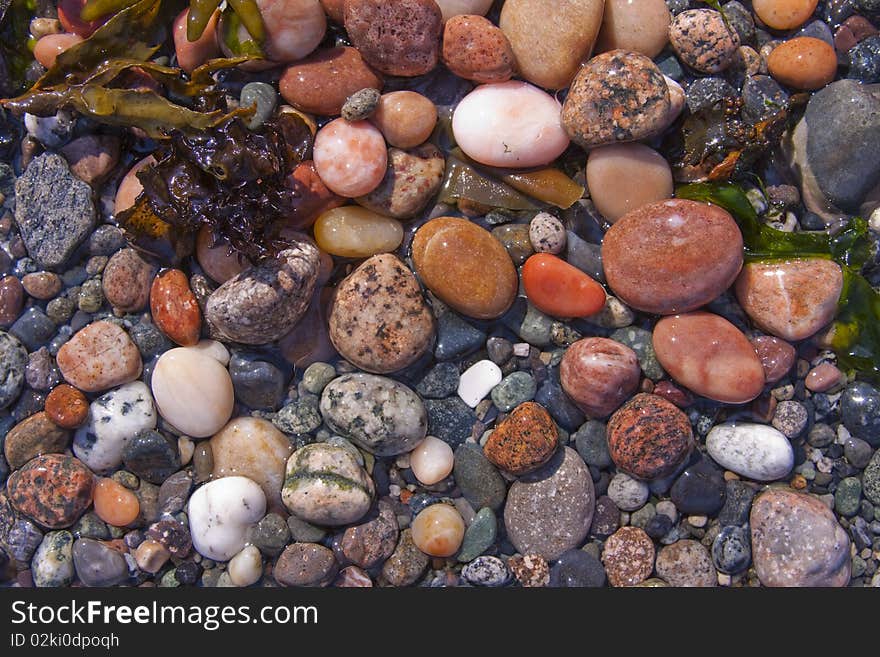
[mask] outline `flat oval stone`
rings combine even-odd
[[[508,40],[504,33],[490,21],[482,16],[472,15],[457,15],[446,22],[443,35],[442,58],[445,65],[457,76],[479,83],[489,83],[504,82],[511,78],[516,68],[515,56]]]
[[[186,274],[178,269],[170,269],[159,273],[153,280],[150,295],[150,307],[154,323],[165,335],[181,346],[193,346],[198,343],[201,326],[201,314],[197,300],[189,285]]]
[[[606,541],[603,547],[602,557],[609,583],[615,587],[633,586],[641,583],[649,577],[654,567],[655,553],[654,543],[642,528],[631,526],[625,526],[617,530]]]
[[[602,245],[602,260],[607,281],[614,293],[630,306],[648,313],[665,314],[685,312],[696,309],[715,299],[733,283],[743,264],[742,236],[736,223],[729,213],[716,206],[683,199],[671,199],[643,206],[621,217],[606,233]]]
[[[365,258],[376,254],[395,250],[403,240],[403,228],[399,221],[365,208],[357,206],[344,206],[328,210],[319,216],[314,226],[315,239],[321,249],[333,255],[352,258]]]
[[[603,0],[556,0],[551,8],[541,0],[509,0],[503,5],[499,20],[499,26],[510,42],[522,77],[530,82],[549,89],[561,89],[569,85],[582,61],[588,59],[601,26],[604,4]]]
[[[659,68],[647,56],[615,49],[592,58],[578,71],[563,105],[562,120],[566,131],[573,141],[586,148],[621,142],[636,141],[653,135],[667,127],[671,105],[669,88]]]
[[[775,383],[784,377],[791,369],[796,359],[796,350],[792,345],[776,337],[760,335],[752,338],[750,340],[764,368],[766,383]],[[807,383],[808,388],[810,380],[808,376]]]
[[[656,395],[640,393],[616,411],[609,420],[606,431],[609,453],[616,466],[621,470],[637,478],[649,480],[661,478],[671,474],[681,465],[690,453],[694,445],[690,422],[684,412],[668,401]]]
[[[695,312],[686,314],[664,317],[656,324],[653,335],[653,346],[659,362],[675,381],[696,393],[723,403],[739,404],[750,401],[760,394],[765,382],[763,366],[751,344],[742,332],[722,317],[706,312]]]
[[[382,94],[373,115],[369,119],[382,133],[389,145],[402,149],[413,148],[422,144],[429,138],[438,120],[437,108],[431,100],[423,95],[414,91],[404,90]]]
[[[837,73],[837,56],[832,45],[818,38],[802,36],[784,42],[774,48],[767,60],[768,69],[772,77],[783,84],[798,90],[813,90],[820,89],[834,80]]]
[[[63,452],[69,444],[70,438],[70,433],[52,422],[47,413],[41,411],[24,419],[9,430],[5,438],[3,445],[4,454],[7,462],[12,469],[17,469],[33,458],[42,454]]]
[[[835,315],[843,284],[842,270],[838,264],[828,259],[808,258],[782,261],[748,263],[743,269],[736,282],[735,290],[738,301],[748,316],[764,331],[786,340],[795,341],[806,339],[831,322]]]
[[[92,502],[95,484],[94,477],[90,470],[78,459],[60,454],[49,454],[36,457],[11,474],[7,482],[9,500],[15,509],[44,527],[51,529],[69,527],[82,515]]]
[[[542,90],[525,82],[510,81],[501,83],[481,85],[462,99],[454,111],[452,122],[453,133],[458,146],[471,158],[489,166],[520,168],[546,165],[560,155],[568,147],[569,139],[560,122],[560,105],[557,100]]]
[[[357,203],[374,212],[401,220],[411,219],[420,213],[436,194],[441,185],[445,169],[445,158],[437,147],[429,143],[407,150],[392,148],[388,149],[388,167],[384,177],[377,188],[368,194],[354,199]]]
[[[811,17],[818,4],[818,0],[753,0],[752,7],[757,17],[767,26],[776,30],[789,30],[799,27]]]
[[[629,347],[610,339],[598,337],[580,339],[572,344],[565,353],[560,365],[560,380],[565,393],[587,414],[595,418],[604,417],[611,413],[638,388],[640,369],[637,356]]]
[[[323,390],[320,405],[320,411],[329,427],[371,453],[380,456],[391,456],[410,451],[427,435],[427,414],[423,403],[416,393],[401,383],[388,378],[369,374],[357,373],[344,375],[333,380]]]
[[[702,73],[718,73],[729,67],[740,44],[740,39],[736,31],[729,26],[721,12],[711,9],[692,9],[680,13],[673,18],[669,31],[669,41],[680,60],[690,67]]]
[[[521,554],[537,554],[550,561],[556,559],[568,550],[580,546],[586,537],[590,527],[595,507],[595,492],[589,470],[575,450],[565,447],[554,454],[550,461],[537,470],[523,476],[510,487],[504,511],[504,522],[510,541]]]
[[[383,374],[400,370],[416,361],[430,347],[435,331],[435,319],[423,296],[414,275],[404,263],[392,254],[381,254],[366,260],[337,287],[329,319],[329,333],[331,341],[342,356],[364,371]]]
[[[147,305],[152,281],[156,271],[154,267],[145,261],[138,252],[131,248],[126,248],[118,251],[111,256],[102,275],[102,288],[105,298],[114,308],[126,313],[139,311]]]
[[[602,24],[596,45],[596,52],[602,52],[617,49],[641,53],[651,58],[656,57],[663,49],[668,41],[668,32],[671,16],[665,0],[643,0],[637,3],[630,0],[605,0]]]
[[[548,253],[540,253],[529,257],[522,269],[522,280],[528,300],[539,310],[554,317],[570,318],[591,316],[601,311],[605,307],[606,294],[601,285],[585,273],[556,256]]]
[[[706,439],[707,452],[719,465],[740,475],[758,481],[774,481],[787,476],[794,464],[794,454],[790,442],[781,432],[770,426],[750,423],[728,423],[717,425],[710,430]]]
[[[758,497],[752,505],[750,520],[753,559],[758,578],[765,587],[842,587],[849,583],[851,572],[850,539],[830,509],[816,497],[784,489],[770,489]]]
[[[412,245],[412,256],[416,271],[425,285],[443,301],[462,314],[479,319],[491,319],[501,316],[513,303],[518,288],[518,277],[510,257],[502,245],[487,231],[465,219],[449,217],[439,217],[426,223],[416,232]]]
[[[551,458],[558,445],[558,433],[555,424],[547,411],[537,403],[525,402],[517,407],[503,420],[499,423],[489,437],[484,447],[485,456],[496,466],[515,475],[522,475],[537,469]]]
[[[717,575],[710,553],[700,542],[690,539],[684,539],[663,547],[657,555],[655,567],[658,575],[671,586],[678,587],[714,587],[718,584]]]
[[[135,380],[141,374],[142,364],[140,353],[126,331],[115,323],[101,320],[84,327],[62,346],[55,359],[62,375],[69,384],[86,392],[97,392]]]
[[[591,198],[596,208],[609,223],[613,223],[626,214],[648,204],[670,198],[673,192],[673,179],[669,164],[660,153],[640,143],[630,143],[612,144],[592,149],[589,154],[586,167],[586,178]]]

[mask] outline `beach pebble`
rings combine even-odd
[[[107,587],[119,585],[127,580],[129,576],[129,565],[121,552],[100,541],[89,538],[79,538],[74,542],[72,551],[74,567],[79,580],[85,587]]]
[[[788,30],[796,28],[805,23],[812,15],[818,4],[818,0],[753,0],[752,7],[757,17],[767,26],[776,30]]]
[[[648,500],[650,492],[647,484],[622,472],[618,472],[610,479],[607,495],[619,510],[632,512],[642,508]]]
[[[114,200],[114,215],[119,216],[119,214],[131,208],[135,204],[135,200],[143,190],[143,186],[137,177],[137,173],[144,168],[155,164],[156,160],[153,155],[149,155],[134,164],[123,177],[119,182]]]
[[[556,426],[548,412],[541,405],[529,401],[519,405],[503,420],[499,423],[489,436],[484,447],[485,456],[497,467],[514,475],[523,475],[536,469],[545,463],[552,457],[558,446],[558,436]]]
[[[278,559],[274,567],[273,574],[277,582],[283,586],[300,587],[323,587],[330,584],[338,572],[338,564],[334,557],[333,551],[319,544],[303,542],[287,546]]]
[[[81,426],[88,418],[89,403],[84,394],[75,388],[66,384],[61,384],[52,389],[46,398],[45,407],[46,416],[55,424],[66,429],[75,429]]]
[[[123,527],[135,521],[140,513],[140,506],[136,495],[116,481],[108,478],[102,478],[97,480],[94,492],[94,510],[98,517],[109,525]]]
[[[671,586],[680,587],[715,587],[718,582],[715,568],[708,550],[698,541],[685,539],[663,547],[657,554],[655,567],[658,575]]]
[[[654,568],[655,548],[652,540],[641,528],[627,526],[619,529],[607,539],[603,547],[601,558],[610,584],[615,587],[634,586],[639,584],[650,576]]]
[[[371,513],[359,524],[346,529],[339,543],[339,548],[346,559],[361,568],[371,568],[381,564],[392,554],[397,544],[399,533],[399,527],[395,512],[390,503],[380,499],[375,510]]]
[[[771,426],[749,423],[728,423],[717,425],[710,430],[706,440],[707,451],[712,458],[723,467],[745,477],[758,481],[772,481],[781,479],[789,473],[794,463],[794,454],[790,443],[784,434]]]
[[[454,454],[450,446],[445,442],[433,436],[428,436],[417,445],[409,455],[411,468],[415,476],[422,484],[430,486],[443,480],[452,472],[454,463]]]
[[[484,16],[490,10],[493,0],[435,0],[441,10],[443,22],[445,22],[456,16],[464,14]]]
[[[196,257],[200,266],[209,277],[218,283],[222,284],[253,264],[241,253],[232,249],[228,241],[221,238],[217,238],[209,226],[205,223],[198,231],[196,239]],[[106,272],[105,274],[105,289],[106,287]]]
[[[61,347],[56,357],[56,361],[62,375],[69,384],[86,392],[99,392],[134,380],[140,375],[142,367],[141,357],[136,346],[124,329],[116,324],[102,320],[90,324],[79,331]]]
[[[659,362],[675,381],[696,393],[721,402],[736,404],[750,401],[759,395],[764,385],[764,369],[753,347],[744,334],[731,323],[717,315],[701,311],[662,318],[656,325],[653,336],[653,345]]]
[[[606,295],[601,285],[579,269],[569,264],[560,258],[548,253],[538,253],[528,258],[522,269],[522,281],[528,299],[538,310],[555,317],[587,317],[598,313],[605,307]]]
[[[147,304],[149,299],[152,281],[156,272],[155,268],[144,260],[134,249],[126,248],[118,251],[111,256],[104,270],[102,278],[102,288],[105,298],[114,308],[126,313],[142,310]]]
[[[397,546],[392,554],[382,567],[382,576],[390,585],[400,587],[412,585],[421,577],[430,561],[429,557],[416,546],[413,540],[411,529],[408,528],[401,532]]]
[[[668,31],[672,16],[664,0],[649,0],[636,3],[629,0],[605,0],[601,27],[596,44],[596,52],[602,52],[618,49],[640,53],[652,58],[656,57],[663,49],[668,41]]]
[[[636,355],[629,347],[608,338],[593,337],[579,340],[570,346],[563,356],[560,368],[560,380],[565,393],[589,416],[597,418],[609,415],[637,390],[641,370]]]
[[[24,419],[9,430],[3,442],[3,452],[10,468],[17,469],[33,458],[42,454],[53,453],[63,453],[70,441],[70,432],[53,423],[47,413],[41,411]]]
[[[834,80],[837,73],[837,56],[833,47],[821,39],[808,36],[801,36],[786,41],[774,48],[767,60],[767,64],[770,75],[781,83],[798,90],[813,90],[820,89]]]
[[[672,20],[669,30],[669,40],[673,49],[683,63],[701,73],[718,73],[730,66],[740,45],[739,35],[727,23],[721,13],[712,9],[691,9],[676,15]]]
[[[95,483],[93,473],[78,459],[60,454],[49,454],[36,457],[11,474],[6,483],[8,499],[16,510],[45,528],[57,529],[72,526],[92,503]]]
[[[150,293],[150,306],[153,322],[171,340],[182,346],[193,346],[198,343],[201,326],[201,313],[195,296],[190,288],[186,274],[178,269],[168,269],[159,273],[153,280]]]
[[[503,586],[510,578],[510,572],[504,562],[497,557],[484,555],[478,557],[466,565],[462,570],[462,576],[470,583],[476,586],[497,587]]]
[[[441,185],[445,168],[445,158],[438,148],[432,144],[427,143],[420,146],[406,150],[390,148],[387,155],[388,167],[380,184],[370,193],[355,199],[358,204],[377,213],[401,220],[411,219],[420,213],[436,194]]]
[[[390,146],[402,149],[413,148],[422,144],[431,136],[438,119],[437,108],[431,100],[415,91],[401,90],[381,95],[375,111],[370,120],[380,131]]]
[[[318,174],[326,186],[335,193],[345,197],[356,197],[370,193],[380,184],[385,175],[387,164],[387,153],[384,138],[377,128],[367,121],[349,122],[343,119],[335,119],[321,128],[315,138],[313,150],[314,163]]]
[[[479,86],[458,103],[453,115],[452,128],[456,142],[465,154],[477,161],[490,166],[520,168],[544,165],[552,161],[568,147],[569,139],[560,122],[560,105],[557,100],[537,87],[524,82],[510,81]]]
[[[331,209],[321,214],[315,223],[314,228],[315,239],[320,248],[333,255],[352,258],[366,258],[376,254],[394,251],[403,240],[404,232],[400,222],[392,218],[363,207],[350,205]]]
[[[565,228],[561,221],[551,214],[544,212],[540,212],[529,222],[529,238],[535,253],[548,253],[556,255],[562,252],[566,246],[567,236]]]
[[[18,278],[14,276],[5,276],[0,281],[0,327],[8,327],[12,325],[19,316],[24,305],[25,293],[22,285]]]
[[[666,159],[656,151],[640,143],[623,143],[604,146],[590,150],[586,168],[586,178],[591,198],[596,208],[609,223],[613,223],[628,213],[648,204],[670,198],[673,191],[672,172]],[[637,179],[638,185],[632,184]]]
[[[503,376],[500,368],[490,360],[480,360],[461,374],[457,391],[458,396],[471,408],[475,408],[490,392],[493,388],[501,382]]]
[[[844,374],[834,365],[827,362],[823,362],[809,371],[805,379],[805,385],[807,389],[813,392],[825,392],[835,387],[844,380]]]
[[[143,430],[127,441],[123,453],[123,461],[126,469],[141,478],[153,484],[159,485],[163,483],[185,464],[188,460],[186,452],[188,443],[190,459],[194,448],[191,441],[182,438],[174,440],[157,431],[149,430]]]
[[[35,553],[31,565],[31,573],[36,587],[41,588],[47,587],[52,588],[69,586],[74,577],[73,550],[74,536],[67,531],[47,532]]]
[[[461,545],[465,531],[465,524],[459,512],[452,506],[440,503],[431,505],[419,513],[413,520],[411,525],[413,542],[419,550],[430,556],[439,557],[449,557],[454,555]]]
[[[172,34],[178,65],[185,72],[190,73],[210,59],[220,56],[220,51],[217,33],[217,25],[220,15],[220,11],[215,11],[207,23],[203,32],[199,38],[194,41],[190,41],[187,36],[187,24],[189,17],[189,9],[184,9],[174,21]]]
[[[208,437],[220,430],[231,417],[234,401],[234,390],[228,371],[219,361],[198,348],[182,347],[164,352],[155,365],[151,381],[152,390],[160,415],[174,427],[187,435],[195,437]]]
[[[256,583],[262,577],[263,565],[259,549],[253,545],[249,545],[244,548],[231,559],[228,565],[228,571],[231,582],[236,586],[241,587],[249,586]]]
[[[227,561],[244,548],[248,529],[265,515],[266,507],[265,495],[258,484],[243,476],[230,476],[205,484],[196,490],[190,498],[187,508],[192,544],[197,552],[207,558],[219,561]]]
[[[796,349],[787,342],[775,337],[762,335],[753,337],[750,340],[763,366],[765,377],[767,383],[776,383],[790,371],[796,359]],[[811,384],[808,376],[807,387]]]
[[[78,34],[66,33],[50,34],[42,36],[34,45],[33,51],[34,59],[47,69],[53,67],[59,54],[84,41]]]
[[[504,32],[484,17],[476,15],[458,15],[446,21],[443,35],[442,60],[449,70],[459,77],[479,83],[496,83],[508,81],[515,72],[516,65],[515,56]]]

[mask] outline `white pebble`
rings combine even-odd
[[[241,587],[247,587],[257,582],[262,575],[263,566],[259,549],[252,545],[248,545],[232,558],[228,565],[228,571],[231,582],[236,586]]]
[[[664,500],[657,503],[655,508],[658,515],[659,514],[666,515],[674,524],[678,519],[678,513],[674,503],[669,500]]]
[[[528,357],[530,352],[530,345],[527,343],[515,343],[513,346],[513,354],[518,357]]]
[[[781,432],[770,426],[751,423],[729,423],[714,426],[707,435],[706,444],[708,453],[719,465],[739,475],[758,481],[771,481],[779,479],[788,474],[794,465],[794,455],[790,442]]]
[[[501,382],[503,377],[501,369],[490,360],[483,360],[474,364],[461,374],[457,394],[470,408],[475,408],[491,391],[497,385]]]
[[[428,436],[419,443],[409,455],[409,463],[414,475],[423,485],[431,485],[439,482],[446,478],[452,471],[454,462],[454,453],[450,446],[445,442],[433,436]]]
[[[634,511],[640,509],[648,500],[650,493],[648,486],[644,483],[622,472],[616,474],[609,483],[607,494],[620,510],[625,511]]]
[[[227,561],[244,548],[246,535],[250,526],[257,522],[266,514],[266,498],[260,486],[249,478],[238,476],[229,476],[207,483],[192,494],[187,509],[193,545],[197,552],[208,558],[218,561]]]
[[[540,212],[530,221],[529,236],[533,249],[537,252],[544,252],[552,254],[559,254],[565,247],[567,240],[567,234],[564,226],[558,218],[546,212]]]

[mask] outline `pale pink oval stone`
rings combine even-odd
[[[326,15],[319,0],[256,0],[265,26],[267,38],[265,46],[266,54],[272,61],[286,63],[302,59],[315,50],[322,40],[326,30]]]
[[[813,392],[824,392],[832,388],[843,380],[843,374],[837,367],[830,363],[824,362],[810,370],[805,379],[805,386]]]
[[[43,66],[48,69],[52,67],[55,63],[57,56],[69,48],[83,41],[82,37],[76,34],[66,33],[61,33],[57,34],[48,34],[39,39],[35,45],[33,50],[34,58]]]
[[[152,154],[137,162],[125,175],[120,182],[115,197],[115,203],[114,214],[117,215],[133,206],[137,198],[143,190],[143,186],[137,176],[137,172],[146,167],[154,164],[157,162]]]
[[[317,173],[325,185],[336,194],[347,197],[355,197],[367,194],[375,189],[380,183],[385,175],[387,164],[387,150],[385,142],[380,131],[370,123],[366,121],[349,122],[340,118],[329,123],[319,130],[314,141],[313,159]]]

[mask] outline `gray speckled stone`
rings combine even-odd
[[[606,425],[600,421],[590,420],[582,425],[572,436],[577,450],[586,463],[601,469],[606,468],[611,465],[612,461],[608,448],[606,433]]]
[[[455,450],[453,475],[457,485],[465,498],[476,508],[486,507],[492,510],[497,510],[503,505],[507,491],[505,481],[495,467],[485,456],[482,449],[474,443],[464,443]]]
[[[463,443],[471,434],[474,424],[477,420],[475,412],[458,396],[442,399],[425,399],[424,404],[428,417],[428,429],[430,434],[439,438],[454,448]]]
[[[497,531],[497,520],[491,508],[484,507],[477,513],[465,532],[461,547],[457,556],[458,561],[464,563],[472,561],[492,546],[496,539]]]
[[[73,552],[74,536],[68,531],[48,532],[44,537],[34,556],[31,566],[31,570],[35,586],[40,587],[59,587],[68,586],[74,577]]]
[[[610,338],[627,346],[635,352],[642,370],[646,377],[657,382],[665,376],[665,372],[657,359],[653,346],[651,332],[641,328],[631,326],[616,330],[611,334]]]
[[[19,395],[24,385],[28,356],[27,351],[16,337],[4,331],[0,331],[0,409],[5,408],[14,402]]]
[[[537,383],[532,375],[523,371],[517,371],[508,375],[497,385],[491,391],[491,398],[496,407],[502,412],[509,412],[522,403],[533,399],[537,389]]]

